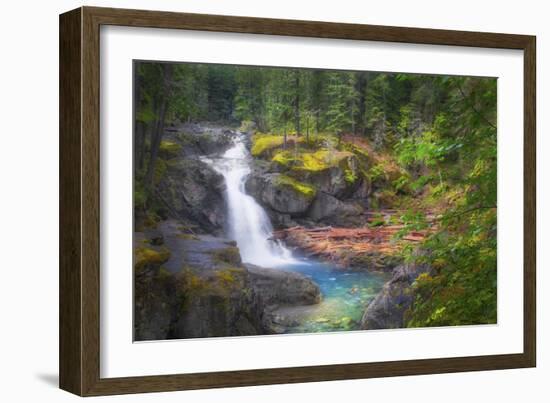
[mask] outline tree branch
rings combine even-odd
[[[460,84],[456,83],[456,85],[462,96],[462,97],[468,105],[474,112],[477,115],[489,125],[495,129],[497,131],[497,127],[484,116],[480,111],[476,109],[472,102],[469,102],[466,95],[463,90]]]

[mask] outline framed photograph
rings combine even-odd
[[[84,396],[532,367],[536,364],[535,283],[535,36],[518,35],[84,7],[60,15],[60,388]]]

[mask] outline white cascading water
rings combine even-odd
[[[269,218],[263,208],[251,196],[246,194],[245,189],[246,178],[250,173],[250,155],[245,145],[243,136],[238,136],[233,139],[234,145],[224,153],[222,157],[214,159],[204,158],[205,162],[209,163],[216,171],[223,175],[226,185],[226,194],[229,213],[229,236],[236,241],[244,262],[266,267],[273,267],[296,262],[291,252],[278,241],[270,240],[273,229]]]

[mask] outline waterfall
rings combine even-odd
[[[226,186],[226,194],[229,220],[228,225],[229,236],[236,241],[244,262],[266,267],[272,267],[295,262],[290,251],[278,241],[270,240],[273,229],[270,220],[265,211],[251,196],[246,194],[245,187],[246,178],[251,173],[250,162],[251,157],[244,143],[244,136],[240,135],[233,139],[233,146],[224,153],[222,157],[213,159],[207,158],[202,159],[224,177]]]

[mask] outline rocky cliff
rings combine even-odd
[[[234,242],[222,238],[206,235],[193,235],[179,231],[180,224],[173,219],[161,223],[158,232],[135,233],[135,310],[134,314],[135,340],[150,340],[268,334],[274,332],[270,325],[272,312],[276,307],[313,304],[320,301],[320,292],[318,286],[305,276],[295,273],[243,264],[237,247]]]
[[[419,275],[423,273],[431,273],[430,267],[425,265],[409,264],[404,264],[394,268],[392,279],[386,283],[380,292],[368,306],[361,321],[361,328],[366,330],[371,329],[389,329],[405,327],[405,321],[404,314],[412,305],[415,296],[411,286]]]

